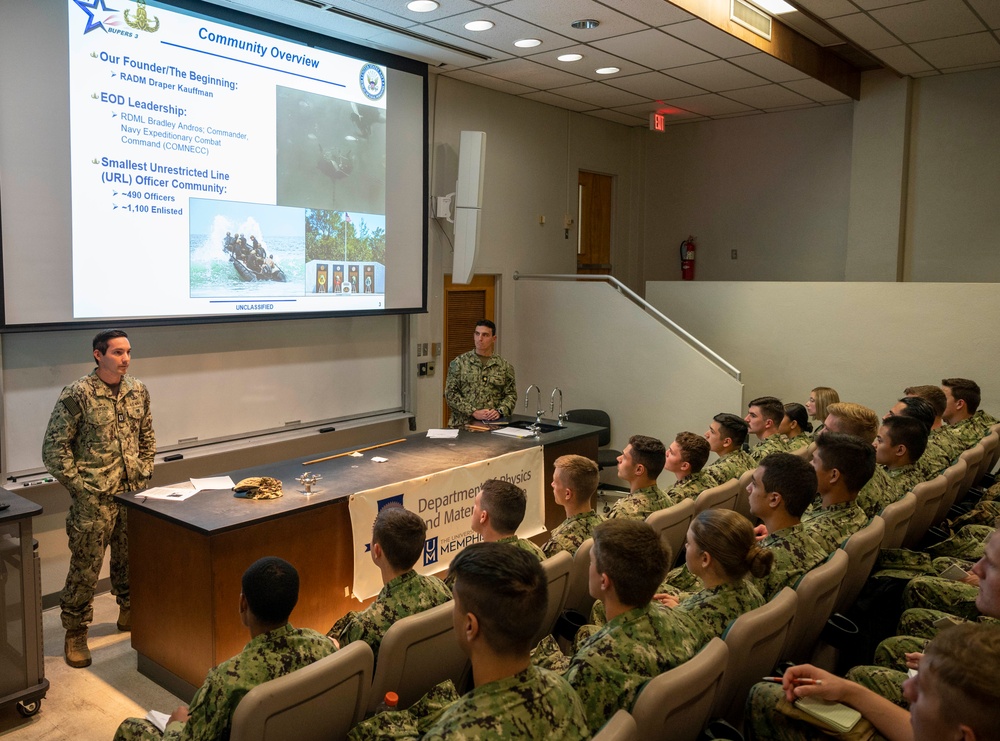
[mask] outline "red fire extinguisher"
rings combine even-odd
[[[680,246],[680,257],[681,263],[682,279],[688,281],[694,279],[695,257],[696,248],[695,241],[695,237],[689,236],[687,240],[683,241]]]

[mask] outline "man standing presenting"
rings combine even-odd
[[[50,417],[43,444],[42,457],[47,470],[69,491],[72,499],[66,525],[71,555],[66,584],[60,598],[62,625],[66,629],[65,656],[68,665],[78,668],[90,665],[92,659],[87,643],[87,629],[93,618],[93,598],[106,549],[111,547],[111,586],[120,608],[117,626],[122,631],[130,630],[130,605],[126,509],[115,502],[114,495],[143,489],[152,475],[155,444],[148,391],[142,383],[128,374],[131,347],[124,330],[103,330],[93,339],[93,353],[97,367],[91,374],[64,388]]]
[[[495,323],[484,319],[476,324],[474,338],[475,348],[455,358],[449,365],[444,397],[451,411],[449,422],[449,427],[458,427],[474,421],[491,421],[510,416],[515,408],[517,397],[514,369],[509,363],[494,352],[497,337]]]

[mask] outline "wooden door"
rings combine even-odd
[[[444,341],[443,354],[440,360],[442,391],[442,426],[447,424],[450,414],[447,404],[443,398],[448,366],[454,358],[474,348],[474,330],[476,322],[482,319],[487,319],[496,323],[495,275],[474,275],[469,284],[452,284],[451,275],[445,275],[444,288]],[[503,328],[497,327],[497,336],[501,334]]]
[[[580,171],[578,177],[578,190],[579,194],[578,215],[577,274],[610,274],[612,269],[611,260],[611,248],[613,181],[612,176]]]

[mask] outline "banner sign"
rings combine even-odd
[[[471,518],[476,497],[483,483],[490,479],[502,479],[513,483],[525,490],[527,495],[526,514],[517,533],[520,537],[529,537],[544,531],[544,482],[543,449],[539,446],[443,471],[435,474],[361,492],[351,496],[349,502],[354,548],[354,573],[353,596],[362,601],[377,594],[382,587],[381,574],[371,559],[370,546],[372,526],[379,509],[391,503],[400,504],[421,517],[427,524],[427,536],[423,555],[414,568],[418,573],[427,575],[446,570],[453,557],[467,545],[482,539],[471,530]]]

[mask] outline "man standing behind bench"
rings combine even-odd
[[[155,444],[148,391],[142,383],[128,374],[131,347],[125,331],[111,329],[98,333],[93,340],[93,355],[97,366],[91,374],[65,387],[52,412],[44,438],[42,456],[46,468],[68,491],[72,499],[66,523],[71,558],[65,586],[60,599],[62,625],[66,631],[64,652],[67,663],[76,669],[92,664],[86,635],[93,618],[93,598],[106,550],[111,547],[111,589],[119,604],[118,630],[130,630],[130,597],[128,571],[128,543],[126,510],[115,502],[114,495],[143,489],[152,475]]]
[[[475,348],[455,358],[449,365],[445,391],[445,398],[450,410],[449,427],[458,427],[476,421],[491,422],[503,417],[508,417],[513,413],[517,400],[514,370],[510,363],[494,353],[496,340],[496,327],[493,322],[485,319],[477,322],[474,335]]]

